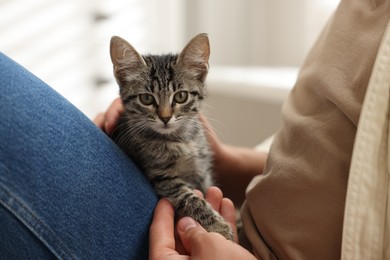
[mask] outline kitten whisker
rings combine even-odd
[[[230,128],[224,123],[223,122],[213,118],[208,115],[203,115],[205,118],[210,124],[210,125],[215,133],[218,135],[216,136],[224,137],[224,134],[218,129],[222,129],[221,128],[226,130],[230,130]],[[217,128],[213,127],[213,125],[220,126]],[[210,130],[205,128],[205,131],[210,131]]]

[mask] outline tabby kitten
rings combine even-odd
[[[169,199],[179,216],[190,216],[199,222],[207,231],[220,233],[228,239],[233,240],[233,234],[231,228],[217,212],[204,200],[195,195],[194,189],[199,189],[204,193],[212,183],[211,172],[212,155],[208,145],[203,127],[199,120],[199,111],[206,93],[204,84],[208,69],[208,62],[210,50],[207,34],[199,34],[190,41],[179,55],[148,55],[142,56],[125,40],[116,36],[112,37],[110,47],[111,60],[114,66],[114,74],[120,89],[120,94],[124,107],[124,111],[113,137],[116,142],[137,164],[143,171],[159,196]]]

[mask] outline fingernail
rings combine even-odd
[[[185,232],[191,229],[196,227],[197,225],[197,224],[194,219],[193,219],[189,217],[184,217],[179,221],[178,226],[179,230]]]

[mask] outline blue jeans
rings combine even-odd
[[[148,233],[153,211],[157,198],[152,188],[142,174],[128,157],[99,129],[85,116],[56,92],[16,63],[0,53],[0,259],[50,259],[54,258],[69,259],[147,259],[148,249]]]

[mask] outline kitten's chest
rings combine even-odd
[[[199,188],[204,186],[208,187],[211,183],[211,154],[206,143],[201,143],[195,140],[184,143],[178,142],[161,142],[155,141],[145,145],[143,152],[139,153],[141,149],[138,150],[139,165],[144,170],[147,175],[154,175],[163,172],[170,175],[177,175],[191,183],[193,183],[195,187]],[[139,158],[140,154],[142,158]],[[201,178],[204,181],[200,181]]]
[[[145,144],[144,152],[146,156],[156,161],[173,161],[188,160],[191,158],[195,160],[199,155],[200,148],[195,141],[185,142],[187,143],[175,142],[153,141],[152,142]]]

